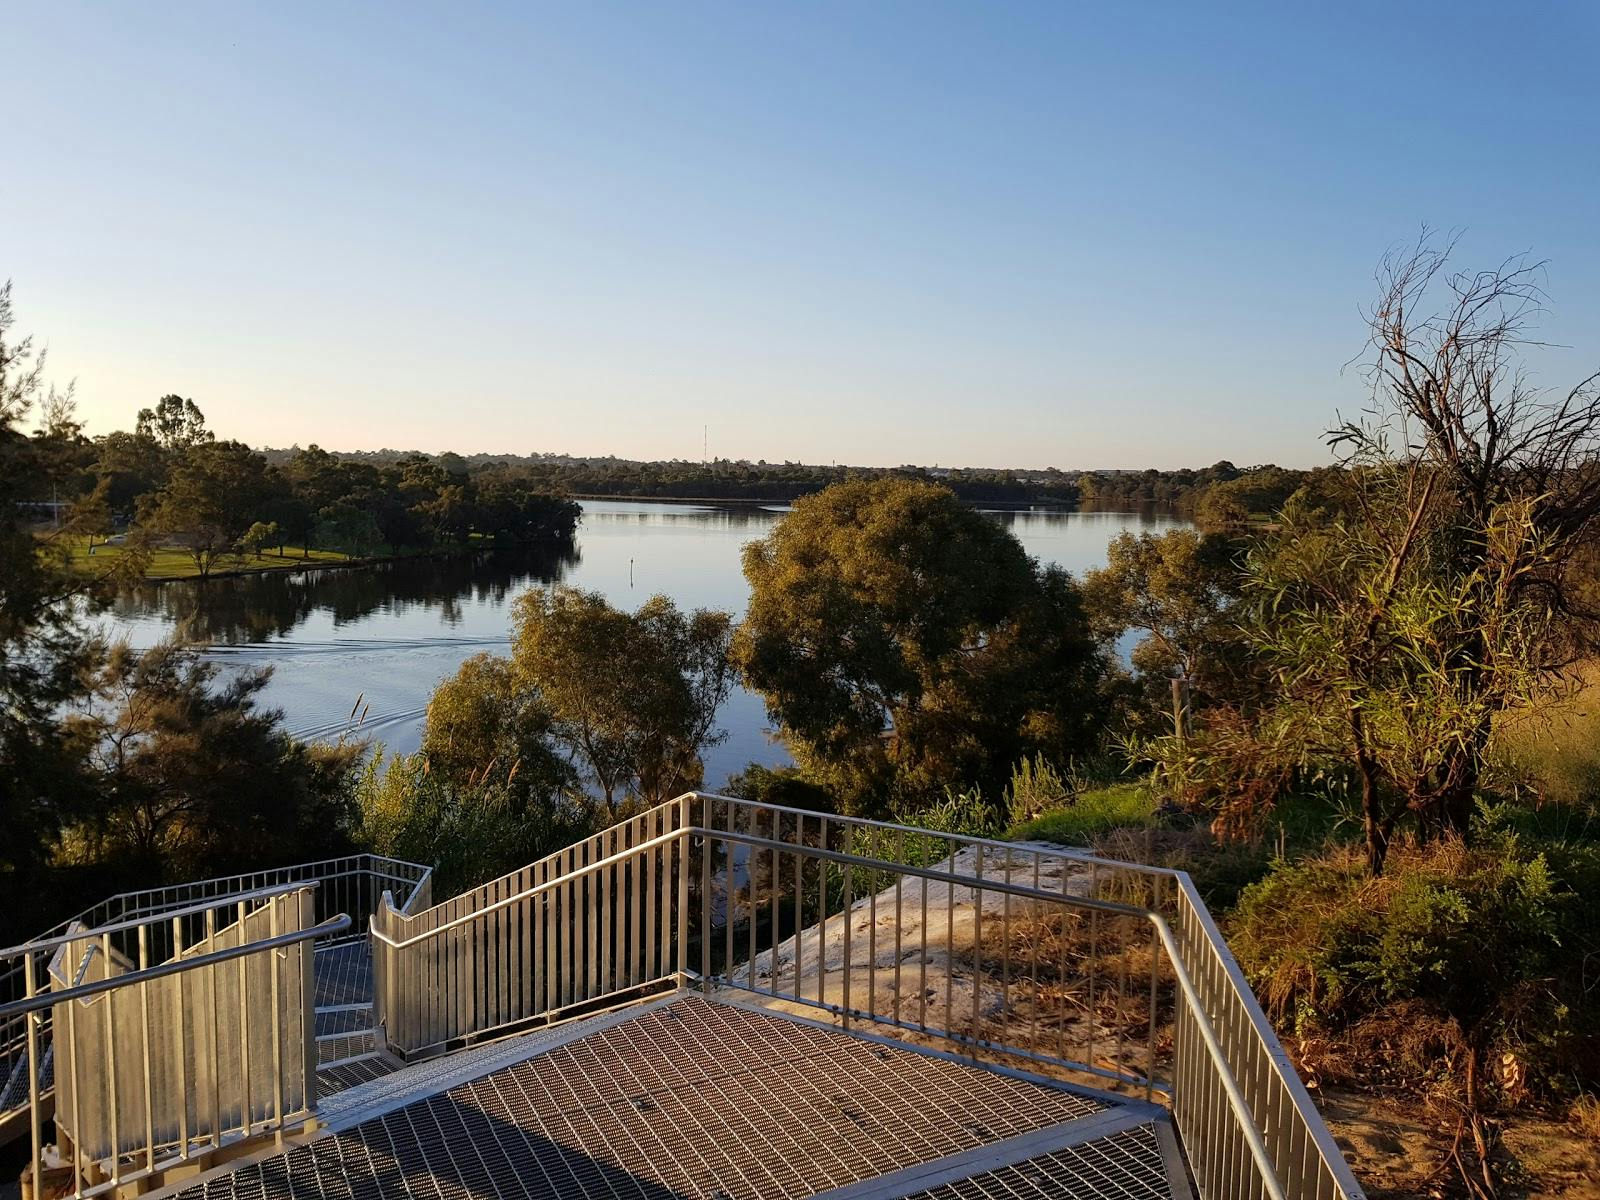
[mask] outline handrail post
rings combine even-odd
[[[40,1012],[31,1012],[26,1015],[28,1072],[29,1083],[33,1200],[43,1200],[42,1181],[42,1119],[39,1082],[39,1053],[38,1040]],[[24,982],[25,998],[32,999],[36,994],[36,968],[32,951],[24,955]]]
[[[689,897],[688,878],[690,867],[689,845],[690,813],[690,796],[686,794],[680,798],[679,818],[679,838],[673,844],[677,861],[677,933],[675,957],[676,963],[675,971],[680,988],[687,982],[688,920]]]
[[[304,1063],[301,1074],[302,1108],[313,1113],[318,1105],[315,1079],[318,1057],[315,1010],[315,941],[299,943],[297,947],[300,960],[301,986],[301,1016]],[[315,900],[308,894],[301,902],[300,927],[315,923]]]

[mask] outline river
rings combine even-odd
[[[651,501],[585,501],[575,547],[561,553],[543,549],[397,562],[360,569],[279,572],[199,583],[148,584],[125,593],[103,621],[109,633],[142,648],[170,635],[208,643],[207,655],[226,666],[269,666],[274,670],[262,701],[283,711],[287,728],[301,738],[369,737],[398,752],[417,748],[428,695],[470,655],[509,648],[509,604],[526,588],[560,582],[599,591],[617,606],[633,608],[658,591],[685,608],[713,606],[742,613],[748,592],[740,567],[740,549],[779,520],[783,507],[709,506]],[[1107,542],[1124,530],[1159,532],[1186,524],[1167,514],[1035,510],[993,512],[1040,561],[1060,564],[1076,574],[1104,563]],[[787,761],[757,697],[736,687],[719,716],[728,738],[706,754],[706,784],[715,787],[752,760],[772,765]]]

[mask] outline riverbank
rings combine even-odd
[[[695,496],[595,493],[572,493],[567,497],[576,501],[598,501],[620,503],[657,503],[739,508],[760,508],[792,505],[794,501],[816,493],[820,488],[782,496]],[[960,497],[963,503],[979,508],[1012,511],[1041,510],[1055,512],[1126,512],[1126,509],[1099,509],[1062,498],[1044,497],[1029,499],[988,499],[976,497]]]
[[[194,560],[188,552],[178,548],[164,547],[154,550],[140,580],[147,583],[198,582],[317,570],[340,570],[357,569],[401,562],[469,556],[507,547],[490,542],[481,542],[469,546],[409,551],[391,555],[353,555],[335,551],[285,546],[282,553],[271,551],[259,556],[242,556],[203,575],[194,568]],[[69,565],[87,576],[101,572],[98,564],[113,562],[127,551],[115,544],[96,544],[91,555],[84,539],[69,547]]]

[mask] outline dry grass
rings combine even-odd
[[[1495,756],[1518,786],[1529,789],[1537,802],[1564,805],[1594,813],[1600,811],[1600,660],[1583,663],[1573,674],[1570,690],[1542,707],[1505,716],[1497,725],[1492,749]]]
[[[1600,1096],[1592,1094],[1585,1094],[1578,1097],[1570,1106],[1569,1119],[1581,1135],[1600,1145]]]

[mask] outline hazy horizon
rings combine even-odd
[[[1302,467],[1328,462],[1321,433],[1365,400],[1358,358],[1378,257],[1427,225],[1461,234],[1457,263],[1475,267],[1526,251],[1550,262],[1536,381],[1568,385],[1600,356],[1600,247],[1593,224],[1600,172],[1600,8],[1350,4],[1324,13],[1267,5],[1196,7],[587,5],[132,7],[20,3],[3,20],[17,113],[0,213],[0,280],[13,279],[18,328],[49,347],[53,380],[75,379],[90,432],[131,427],[135,412],[168,392],[196,399],[218,434],[254,444],[695,460],[711,457],[867,465],[1168,468],[1228,461]]]

